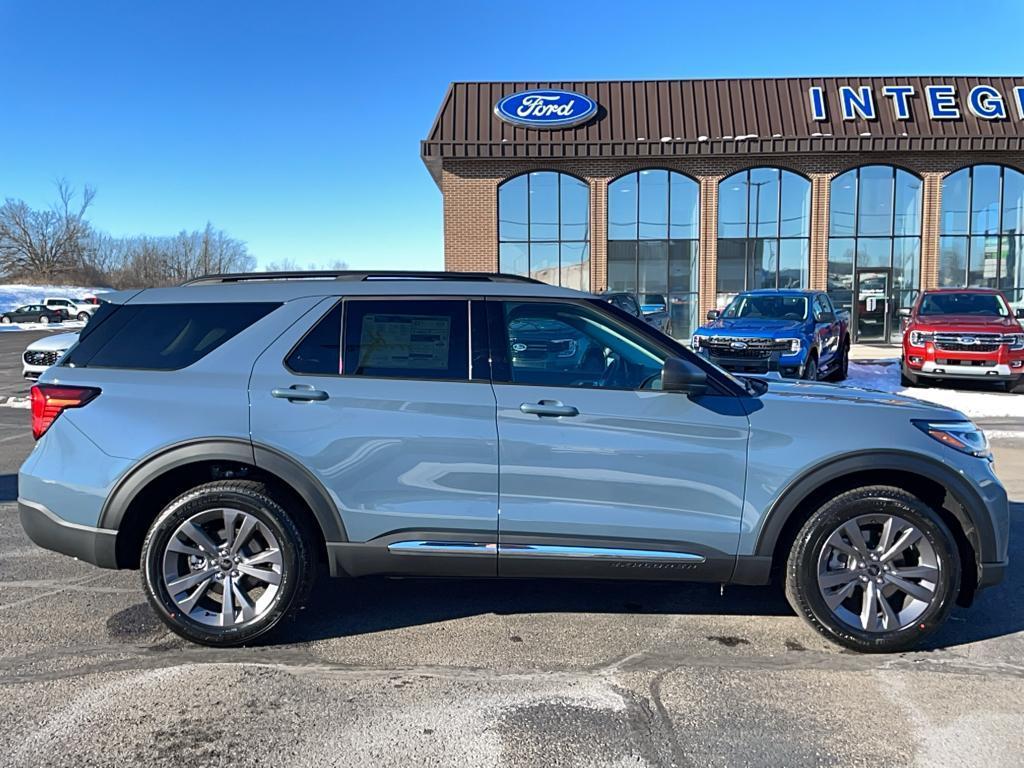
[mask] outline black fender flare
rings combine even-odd
[[[330,495],[318,479],[296,461],[277,450],[239,438],[222,437],[200,439],[168,446],[139,461],[134,468],[118,481],[104,503],[99,520],[99,528],[119,530],[128,508],[139,492],[168,471],[199,461],[229,461],[253,466],[274,475],[292,488],[310,508],[327,542],[346,542],[347,538],[340,514]]]
[[[921,476],[941,485],[957,503],[950,511],[956,517],[973,549],[978,563],[994,558],[997,546],[992,520],[982,499],[969,482],[953,469],[937,460],[921,455],[895,451],[878,450],[855,453],[828,460],[810,469],[788,485],[772,505],[761,528],[755,549],[755,557],[772,558],[780,536],[791,516],[808,497],[823,485],[847,475],[874,470],[901,471]]]

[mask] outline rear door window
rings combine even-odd
[[[344,303],[343,344],[341,370],[344,375],[393,378],[452,380],[469,380],[468,304],[467,300],[400,300],[374,299],[370,300],[349,300]]]
[[[148,304],[104,305],[83,331],[76,346],[66,356],[62,364],[71,367],[94,367],[151,370],[177,370],[191,365],[278,307],[279,303],[184,303],[180,304]]]

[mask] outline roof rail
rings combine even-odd
[[[184,286],[282,280],[335,280],[358,281],[389,280],[417,280],[515,282],[538,283],[542,282],[530,277],[501,273],[389,270],[367,270],[313,271],[288,271],[212,274],[190,280],[180,284]]]

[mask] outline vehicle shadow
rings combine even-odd
[[[1010,502],[1011,526],[1009,545],[1009,567],[1002,583],[979,592],[973,605],[969,608],[955,608],[950,620],[925,643],[924,650],[955,646],[1008,635],[1024,631],[1024,570],[1021,566],[1024,561],[1024,502]]]
[[[0,503],[17,501],[18,491],[18,478],[17,474],[2,474],[0,477]]]
[[[351,580],[325,579],[318,586],[306,610],[275,635],[274,643],[288,643],[365,634],[489,614],[505,615],[545,613],[645,614],[666,615],[739,615],[782,616],[793,613],[778,588],[727,586],[723,595],[718,584],[650,582],[509,579],[471,580],[445,579],[366,579]]]
[[[270,643],[284,644],[373,633],[487,614],[575,613],[679,615],[784,616],[794,615],[779,586],[761,587],[727,586],[722,594],[719,584],[629,581],[409,579],[364,578],[352,580],[324,578],[318,585],[305,611],[279,630]],[[947,648],[1024,631],[1024,569],[1011,566],[1024,561],[1024,502],[1011,505],[1010,567],[1002,584],[980,592],[972,608],[955,608],[950,620],[921,646],[921,651]]]

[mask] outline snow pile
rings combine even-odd
[[[903,395],[953,408],[972,418],[1024,418],[1024,395],[999,392],[991,385],[958,382],[911,388],[905,388],[900,385],[900,365],[898,359],[879,363],[862,363],[851,361],[849,367],[849,377],[843,384]]]
[[[86,323],[82,321],[74,320],[69,320],[59,323],[51,323],[45,324],[36,322],[24,323],[6,323],[0,324],[0,333],[8,332],[41,330],[68,331],[80,329],[84,327]]]
[[[102,288],[65,285],[35,285],[13,284],[0,284],[0,312],[5,312],[27,304],[41,303],[45,297],[54,297],[76,299],[80,299],[86,296],[97,296],[104,292],[110,292],[110,288]]]

